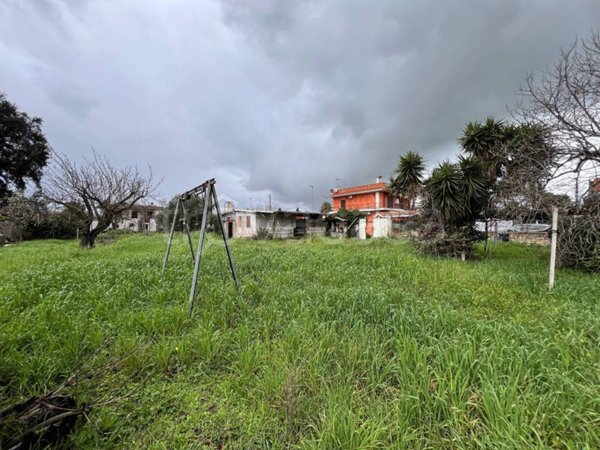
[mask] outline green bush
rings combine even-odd
[[[32,221],[27,224],[23,231],[23,239],[27,240],[32,239],[66,239],[75,238],[77,234],[77,230],[79,223],[64,213],[54,214],[55,215],[50,214],[38,221]]]

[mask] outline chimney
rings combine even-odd
[[[378,177],[377,175],[376,182],[377,183],[381,183],[382,181],[382,177],[380,174]]]

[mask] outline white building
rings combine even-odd
[[[153,232],[162,231],[163,228],[158,215],[163,211],[163,207],[151,204],[152,205],[135,205],[130,209],[123,212],[121,217],[115,221],[107,229],[111,229],[127,230],[133,232]],[[95,220],[92,223],[92,228],[96,227],[99,221]]]
[[[325,227],[321,213],[295,211],[273,210],[239,209],[234,209],[232,202],[226,202],[223,214],[224,227],[229,238],[249,238],[262,233],[268,234],[275,238],[281,238],[300,237],[306,235],[325,235]]]

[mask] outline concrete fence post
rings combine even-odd
[[[552,215],[552,226],[551,249],[550,261],[549,276],[549,289],[553,288],[555,284],[555,276],[556,254],[557,249],[558,219],[558,208],[553,206]]]

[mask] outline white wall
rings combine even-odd
[[[373,219],[373,237],[376,238],[388,237],[392,236],[392,221],[391,217],[383,217],[375,216]]]
[[[366,239],[366,225],[367,219],[365,218],[360,218],[358,222],[358,237],[361,241]]]
[[[281,216],[277,217],[273,214],[271,215],[265,215],[259,217],[259,223],[258,228],[262,227],[266,228],[269,232],[273,232],[274,228],[274,237],[279,238],[284,238],[293,237],[293,232],[295,225],[295,218],[288,216]]]
[[[118,229],[123,229],[136,232],[145,232],[143,231],[156,232],[157,230],[157,222],[153,217],[148,219],[148,230],[145,229],[145,225],[139,218],[133,219],[123,219],[118,222]]]
[[[269,233],[273,233],[275,238],[287,238],[294,237],[294,229],[296,225],[295,215],[288,214],[282,215],[264,213],[235,211],[224,215],[225,223],[225,228],[227,231],[227,220],[233,220],[234,226],[233,238],[248,238],[253,236],[262,228],[266,229]],[[320,227],[307,227],[307,234],[323,235],[325,231],[324,225]],[[250,216],[250,227],[246,226],[246,216]],[[238,218],[241,218],[241,226],[238,226]]]
[[[255,235],[257,229],[256,214],[253,212],[235,212],[232,216],[234,220],[234,237],[238,238],[251,237]],[[247,219],[248,215],[250,218],[250,227],[247,226]],[[240,223],[239,218],[242,218]]]

